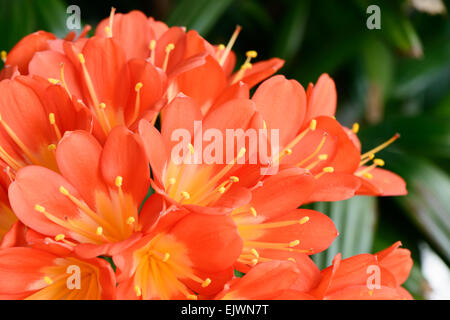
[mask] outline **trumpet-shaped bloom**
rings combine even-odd
[[[335,201],[349,198],[355,194],[390,195],[402,194],[406,192],[404,181],[396,175],[385,170],[375,167],[384,165],[383,161],[374,157],[375,153],[393,142],[397,136],[380,146],[362,155],[360,142],[354,133],[358,131],[359,125],[355,125],[352,131],[340,125],[334,118],[336,107],[336,91],[334,82],[328,75],[324,74],[319,79],[315,85],[310,84],[306,92],[296,80],[286,80],[283,76],[274,76],[260,85],[252,98],[265,121],[268,128],[276,128],[280,130],[280,149],[276,158],[281,163],[287,163],[310,170],[317,178],[317,189],[309,201]],[[364,167],[366,163],[374,158],[374,164]]]
[[[19,247],[0,249],[0,299],[55,300],[106,300],[115,299],[115,277],[111,266],[105,260],[98,258],[84,259],[75,255],[68,249],[50,250],[46,251],[34,248]]]
[[[181,211],[174,211],[162,217],[155,224],[148,233],[137,242],[122,252],[112,257],[119,271],[118,282],[118,299],[198,299],[198,295],[213,295],[220,291],[233,274],[232,266],[242,249],[242,243],[233,220],[224,215],[206,215]]]
[[[20,76],[13,80],[4,80],[0,82],[0,157],[3,167],[7,168],[11,179],[14,179],[15,172],[22,167],[33,164],[44,166],[53,170],[57,170],[55,156],[56,145],[61,138],[64,132],[77,129],[90,131],[92,119],[88,110],[77,102],[71,99],[61,87],[47,82]]]
[[[255,110],[254,104],[250,100],[244,99],[237,99],[229,101],[203,118],[199,111],[197,103],[191,98],[184,96],[177,96],[167,108],[163,114],[161,133],[144,119],[139,126],[139,131],[143,141],[146,153],[153,170],[154,180],[153,186],[157,194],[163,196],[164,200],[168,205],[181,206],[191,210],[213,213],[225,213],[232,209],[246,204],[250,200],[251,194],[249,189],[239,185],[240,178],[245,178],[247,173],[255,166],[248,164],[248,153],[257,151],[249,151],[248,141],[236,150],[236,143],[226,144],[219,144],[217,161],[210,163],[203,161],[199,164],[186,158],[196,155],[193,145],[196,141],[203,139],[193,129],[195,120],[202,120],[202,126],[205,131],[211,128],[224,138],[226,135],[225,130],[241,129],[240,137],[249,128],[262,128],[262,122]],[[183,129],[191,135],[183,142],[173,141],[173,132]],[[179,162],[177,159],[179,142],[183,144],[181,149],[185,151],[181,157],[185,157],[187,161],[183,158]],[[231,161],[226,160],[227,153],[233,155]],[[239,177],[233,174],[240,170]],[[203,153],[197,155],[203,159]]]
[[[238,227],[239,233],[244,242],[244,247],[235,267],[242,272],[246,272],[252,267],[263,262],[275,260],[281,260],[292,261],[298,264],[300,269],[307,259],[307,256],[321,251],[327,248],[338,234],[333,222],[325,215],[314,210],[296,209],[308,199],[313,191],[315,179],[312,175],[296,168],[282,170],[277,174],[262,180],[260,186],[253,189],[251,201],[246,205],[235,209],[231,212],[231,216]]]
[[[147,215],[143,212],[138,217],[138,210],[146,195],[149,187],[149,170],[141,144],[137,136],[124,127],[118,127],[111,132],[103,148],[92,135],[83,131],[76,131],[66,134],[57,146],[56,158],[60,174],[40,166],[28,166],[18,171],[15,181],[9,186],[9,196],[13,210],[24,224],[42,234],[52,236],[57,240],[76,246],[75,250],[84,256],[91,257],[120,250],[138,239]]]
[[[413,263],[411,259],[409,250],[398,248],[402,244],[398,242],[390,247],[374,255],[368,254],[361,254],[342,260],[340,254],[336,255],[331,266],[323,270],[321,273],[322,278],[317,287],[309,293],[320,299],[383,299],[412,299],[411,295],[401,286],[409,275]]]

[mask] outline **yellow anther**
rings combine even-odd
[[[211,284],[211,280],[210,278],[206,278],[201,285],[203,288],[204,288],[210,285]]]
[[[174,49],[175,47],[176,46],[172,43],[170,43],[166,46],[165,51],[167,53],[168,53]]]
[[[49,285],[53,283],[53,281],[50,277],[46,276],[44,276],[44,280],[48,285],[49,283]]]
[[[54,113],[50,113],[49,116],[49,121],[51,125],[54,125],[56,121],[55,120],[55,115]]]
[[[45,208],[43,206],[36,204],[34,208],[35,208],[35,210],[41,213],[44,213],[45,212]]]
[[[63,234],[59,234],[57,235],[56,235],[54,239],[56,240],[54,241],[60,241],[65,239],[65,235]]]
[[[194,154],[195,152],[193,145],[190,143],[188,144],[188,148],[191,154]]]
[[[328,154],[320,154],[318,157],[318,159],[323,161],[328,159]]]
[[[55,85],[60,83],[60,80],[52,78],[48,78],[48,80],[51,84]]]
[[[139,286],[135,286],[134,288],[136,295],[136,296],[140,297],[142,294],[141,290]]]
[[[103,228],[100,226],[96,228],[96,234],[100,236],[101,235],[103,234]]]
[[[287,155],[293,154],[291,153],[293,152],[292,149],[288,148],[286,149],[285,149],[284,153]]]
[[[299,240],[294,240],[293,242],[292,240],[289,244],[289,247],[293,247],[297,246],[300,242]]]
[[[198,299],[197,295],[187,295],[186,297],[190,300],[198,300]]]
[[[218,190],[219,193],[221,194],[225,193],[226,189],[225,187],[220,187]]]
[[[110,27],[108,26],[106,26],[105,29],[105,31],[107,35],[107,37],[112,37],[112,32]]]
[[[314,131],[316,129],[317,125],[317,122],[315,119],[311,120],[310,125],[310,126],[309,128]]]
[[[135,218],[130,216],[129,218],[128,216],[126,223],[129,225],[133,224],[135,222]]]
[[[176,183],[176,179],[174,178],[169,178],[168,181],[169,185],[174,185]]]
[[[358,133],[359,129],[360,128],[359,123],[355,122],[352,127],[352,130],[355,134]]]
[[[375,156],[375,154],[371,153],[371,155],[370,153],[368,157],[371,161]]]
[[[154,39],[152,39],[149,44],[149,48],[150,50],[154,50],[156,46],[156,40]]]
[[[230,176],[229,180],[230,178],[230,182],[231,181],[235,183],[239,182],[239,178],[235,176]]]
[[[117,176],[115,179],[115,184],[117,187],[121,187],[123,183],[123,177],[121,176]]]
[[[309,221],[310,218],[307,216],[303,217],[300,221],[300,224],[303,224]]]
[[[323,172],[330,173],[334,172],[334,168],[332,167],[326,167],[322,169]]]
[[[170,258],[170,253],[165,253],[164,257],[162,261],[165,262],[167,262]]]
[[[99,108],[104,110],[105,108],[106,110],[106,104],[102,102],[102,103],[99,104]]]
[[[79,53],[78,56],[78,58],[81,64],[85,64],[85,59],[83,54],[81,53]]]
[[[263,120],[263,129],[267,129],[267,125],[265,120]]]
[[[253,216],[256,217],[257,216],[257,212],[255,208],[254,207],[250,207],[250,211]]]
[[[49,144],[51,145],[47,145],[49,146],[47,147],[49,151],[53,151],[56,150],[56,145],[54,144]]]
[[[373,177],[374,176],[370,173],[368,172],[364,172],[366,173],[363,173],[363,176],[368,179],[372,179]]]
[[[293,258],[291,257],[286,260],[296,263],[296,260]]]
[[[258,263],[258,259],[253,259],[252,258],[251,263],[253,266],[257,264]]]
[[[135,91],[138,92],[139,92],[139,91],[143,86],[144,85],[140,82],[138,82],[135,86]]]
[[[246,56],[250,58],[256,58],[257,56],[257,52],[255,50],[251,50],[246,52]]]
[[[241,148],[239,152],[237,157],[240,158],[246,153],[246,149],[245,148]]]
[[[0,54],[1,55],[1,59],[5,64],[7,56],[7,52],[4,50],[2,50]]]
[[[224,44],[219,44],[217,48],[220,52],[221,51],[225,49],[226,48]]]
[[[373,160],[374,164],[376,164],[378,166],[384,166],[385,164],[384,160],[378,158]]]
[[[252,248],[254,249],[251,249],[251,253],[257,258],[261,257],[260,256],[256,249]]]
[[[61,187],[60,185],[59,190],[63,195],[68,196],[69,194],[68,190],[66,188],[62,186]]]
[[[252,68],[252,64],[249,62],[247,62],[243,64],[242,65],[240,69],[242,70],[246,70]]]
[[[371,291],[368,291],[369,296],[372,296],[373,294],[373,290],[369,290]]]
[[[190,199],[190,194],[186,191],[181,191],[181,196],[185,199],[187,200]]]

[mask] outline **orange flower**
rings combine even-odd
[[[386,195],[400,195],[406,193],[404,181],[398,176],[388,171],[374,167],[385,165],[381,159],[375,159],[373,165],[366,167],[362,166],[374,158],[374,154],[390,144],[397,139],[398,135],[376,148],[362,155],[360,142],[354,133],[358,131],[359,125],[355,124],[352,131],[340,125],[334,118],[336,107],[336,91],[334,82],[327,74],[323,74],[315,85],[310,84],[306,92],[296,80],[287,80],[282,76],[275,76],[261,84],[252,98],[267,124],[267,127],[280,129],[280,148],[278,157],[280,162],[295,165],[309,170],[318,178],[316,190],[309,201],[336,201],[345,199],[357,194]]]
[[[319,271],[312,261],[309,263],[303,263],[301,270],[294,263],[287,261],[278,261],[264,262],[253,268],[241,278],[235,278],[225,285],[224,290],[217,295],[214,299],[229,300],[315,300],[313,296],[301,292],[297,290],[290,290],[294,283],[301,283],[307,287],[319,280]]]
[[[260,186],[253,189],[251,201],[246,205],[235,209],[231,212],[231,216],[237,225],[240,235],[244,242],[244,247],[235,267],[239,271],[246,272],[252,267],[260,263],[273,260],[287,260],[295,262],[301,267],[308,255],[327,249],[338,233],[331,219],[325,215],[316,211],[296,208],[302,205],[314,190],[315,177],[297,168],[292,168],[280,171],[277,175],[270,176],[262,180]]]
[[[413,263],[411,259],[409,250],[403,249],[399,249],[401,242],[396,242],[394,245],[374,255],[368,254],[361,254],[342,260],[340,254],[336,255],[331,266],[325,269],[321,273],[322,279],[316,288],[309,293],[320,299],[392,299],[412,299],[411,295],[401,286],[407,278],[410,272]],[[379,271],[379,287],[371,288],[368,287],[368,279],[371,274],[369,267],[376,267]]]
[[[28,166],[18,171],[16,179],[9,188],[9,196],[13,210],[24,224],[40,233],[55,237],[55,240],[76,246],[74,250],[82,256],[91,257],[120,250],[137,240],[141,235],[140,231],[150,218],[144,211],[138,217],[138,210],[146,195],[149,187],[149,169],[138,137],[124,127],[117,127],[109,135],[103,148],[92,135],[83,131],[76,131],[66,134],[60,142],[56,151],[56,160],[61,174],[39,166]]]
[[[211,128],[221,132],[224,138],[226,129],[235,129],[262,128],[262,122],[257,114],[253,103],[246,99],[239,99],[231,100],[207,115],[202,119],[197,103],[192,98],[179,95],[168,105],[163,114],[161,128],[161,133],[147,121],[142,120],[139,125],[139,132],[142,138],[147,156],[151,165],[154,179],[152,185],[157,194],[151,197],[155,198],[160,194],[169,206],[181,206],[189,210],[207,213],[227,213],[232,209],[247,204],[250,199],[251,194],[248,188],[239,186],[240,177],[244,178],[258,166],[248,164],[249,152],[259,152],[249,149],[248,142],[235,153],[235,145],[219,146],[225,150],[219,162],[224,164],[208,164],[203,161],[201,164],[178,162],[171,156],[177,142],[172,141],[172,133],[178,129],[184,129],[191,133],[191,142],[184,147],[188,157],[194,152],[194,139],[201,140],[193,128],[195,120],[202,120],[202,125],[205,131]],[[233,161],[226,162],[227,147],[234,156]],[[234,175],[239,170],[239,176]]]
[[[162,217],[144,237],[130,247],[113,257],[114,262],[119,270],[118,283],[118,299],[198,299],[197,294],[204,295],[213,295],[220,291],[233,274],[232,266],[241,251],[242,241],[238,235],[236,226],[230,218],[224,215],[207,215],[191,213],[184,211],[175,211]]]
[[[70,249],[61,248],[46,251],[33,248],[16,247],[12,248],[0,249],[0,299],[59,300],[106,300],[115,299],[115,277],[111,265],[101,258],[83,259],[73,254]]]
[[[15,171],[29,164],[41,165],[56,171],[55,151],[56,145],[66,131],[77,129],[90,131],[92,118],[88,110],[77,102],[69,98],[64,90],[59,86],[27,77],[20,76],[12,80],[4,80],[0,82],[0,157],[3,167],[6,166],[11,179],[14,179]]]
[[[360,254],[341,261],[341,253],[333,259],[333,265],[320,272],[311,260],[303,260],[301,264],[287,261],[272,261],[262,263],[253,268],[241,278],[235,278],[225,285],[224,290],[215,297],[215,299],[229,299],[233,300],[254,299],[287,300],[314,300],[318,299],[335,300],[377,300],[412,299],[411,295],[401,285],[407,278],[412,266],[409,250],[397,248],[402,244],[398,242],[390,247],[374,255],[368,254]],[[368,283],[373,284],[369,278],[373,269],[368,268],[378,268],[379,286],[372,288]]]

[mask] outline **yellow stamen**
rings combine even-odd
[[[374,164],[376,164],[378,166],[384,166],[385,164],[384,160],[378,158],[373,160]]]
[[[393,137],[388,140],[377,147],[365,153],[361,156],[361,159],[363,159],[367,157],[380,151],[388,146],[398,139],[400,136],[399,132],[398,134],[397,132]]]
[[[115,185],[120,188],[122,186],[123,182],[123,177],[119,176],[118,175],[115,179]]]
[[[53,151],[56,150],[56,145],[54,144],[49,144],[47,148],[49,151]]]
[[[63,234],[59,234],[57,235],[56,235],[54,239],[56,240],[54,241],[60,241],[65,239],[65,235]]]
[[[53,281],[50,277],[46,276],[44,276],[44,280],[47,284],[51,285],[53,282]]]
[[[140,297],[142,294],[142,292],[139,286],[134,286],[134,291],[135,289],[136,296]]]
[[[355,134],[359,132],[359,127],[360,129],[359,123],[355,122],[352,127],[352,130]]]
[[[300,224],[303,224],[309,221],[310,218],[307,216],[303,217],[300,221]]]
[[[257,216],[257,212],[255,208],[254,207],[250,207],[250,211],[253,216],[256,217]]]
[[[51,84],[55,85],[60,83],[60,80],[52,78],[48,78],[48,80]]]
[[[186,191],[181,191],[181,195],[183,200],[189,200],[190,198],[190,194]]]
[[[49,121],[50,123],[53,127],[58,140],[58,141],[61,140],[62,137],[61,132],[57,124],[56,125],[55,115],[54,113],[50,113],[49,116]]]
[[[130,225],[134,223],[135,222],[135,218],[130,216],[130,218],[129,216],[126,222],[129,226]]]
[[[210,278],[206,278],[201,285],[203,288],[204,288],[210,285],[211,284],[211,280]]]
[[[4,50],[2,50],[0,54],[1,58],[1,60],[4,62],[2,63],[6,63],[7,56],[7,52]]]
[[[219,61],[219,63],[222,67],[223,66],[234,44],[242,28],[238,25],[239,26],[236,26],[235,30],[228,43]]]
[[[100,226],[99,225],[96,229],[96,234],[100,236],[101,235],[103,234],[103,228]]]
[[[174,51],[175,45],[172,43],[171,43],[166,46],[165,51],[166,53],[163,65],[163,70],[166,71],[167,69],[170,53],[173,49]]]

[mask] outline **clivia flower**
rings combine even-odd
[[[200,296],[211,296],[216,294],[222,289],[224,284],[233,277],[233,265],[242,249],[242,241],[238,234],[236,226],[230,217],[223,215],[207,215],[182,211],[173,211],[159,219],[146,234],[140,240],[112,257],[119,271],[118,276],[118,299],[125,299],[161,300],[174,299],[186,299],[197,300]]]
[[[224,150],[223,154],[217,156],[219,161],[210,164],[203,161],[199,164],[182,159],[181,163],[176,160],[174,156],[177,152],[175,146],[181,142],[173,141],[172,136],[175,130],[186,130],[189,134],[188,141],[181,141],[184,157],[195,156],[194,143],[204,137],[198,137],[198,132],[194,132],[194,121],[202,119],[202,127],[205,131],[212,128],[225,137],[225,130],[241,129],[245,131],[250,128],[262,128],[262,122],[252,102],[246,99],[237,99],[229,101],[202,118],[198,105],[192,98],[179,95],[164,110],[160,132],[147,121],[143,119],[139,124],[139,131],[151,166],[154,179],[152,185],[156,192],[151,198],[161,197],[168,206],[182,207],[199,212],[218,213],[227,213],[231,209],[247,204],[252,194],[248,188],[239,186],[240,178],[246,179],[246,172],[252,171],[254,166],[248,164],[249,153],[259,151],[249,149],[247,140],[245,147],[240,147],[236,152],[235,145],[221,145],[217,148]],[[226,158],[226,153],[233,154],[233,159],[227,163]],[[240,170],[239,177],[233,174]],[[203,153],[198,155],[203,158]]]
[[[124,127],[117,127],[110,133],[103,148],[94,137],[85,131],[68,132],[59,143],[56,152],[56,159],[61,175],[44,167],[31,165],[19,170],[14,181],[9,188],[9,198],[13,209],[19,219],[27,226],[38,232],[75,247],[75,251],[82,256],[92,257],[104,254],[111,254],[131,244],[141,236],[141,230],[155,219],[147,214],[144,207],[139,217],[138,212],[149,188],[149,170],[139,138]]]
[[[111,300],[116,298],[115,276],[110,264],[106,261],[100,258],[84,259],[74,254],[71,249],[55,246],[51,249],[44,250],[28,247],[15,247],[0,249],[0,299],[13,300],[19,299],[32,300]]]
[[[235,278],[225,285],[224,290],[215,297],[215,299],[235,300],[258,299],[283,300],[405,300],[412,299],[411,295],[401,285],[409,275],[412,265],[409,250],[398,248],[402,244],[398,242],[390,247],[374,255],[368,254],[361,254],[342,260],[339,253],[333,260],[333,264],[319,273],[314,264],[310,265],[304,263],[300,266],[288,261],[273,261],[261,263],[253,268],[241,278]],[[380,270],[373,274],[379,277],[379,281],[370,279],[374,269]]]
[[[398,135],[376,148],[361,155],[361,145],[355,134],[359,130],[359,125],[355,124],[352,131],[339,124],[334,118],[336,107],[336,90],[333,80],[327,75],[323,73],[315,85],[310,84],[306,92],[296,80],[287,80],[282,76],[274,76],[261,84],[252,98],[263,117],[268,128],[280,128],[280,143],[281,147],[275,160],[281,163],[289,163],[309,170],[318,178],[316,191],[309,201],[336,201],[345,199],[357,194],[382,195],[401,195],[406,193],[404,181],[398,176],[388,171],[374,167],[385,165],[381,159],[374,159],[372,166],[364,167],[366,163],[374,158],[375,153],[379,151],[397,139]]]
[[[12,181],[17,170],[28,165],[41,165],[53,170],[57,170],[55,156],[55,147],[66,131],[79,129],[88,131],[92,131],[92,117],[87,109],[76,100],[72,100],[60,86],[53,85],[48,82],[23,76],[19,76],[12,80],[6,79],[0,82],[0,153],[1,165],[7,172]]]

